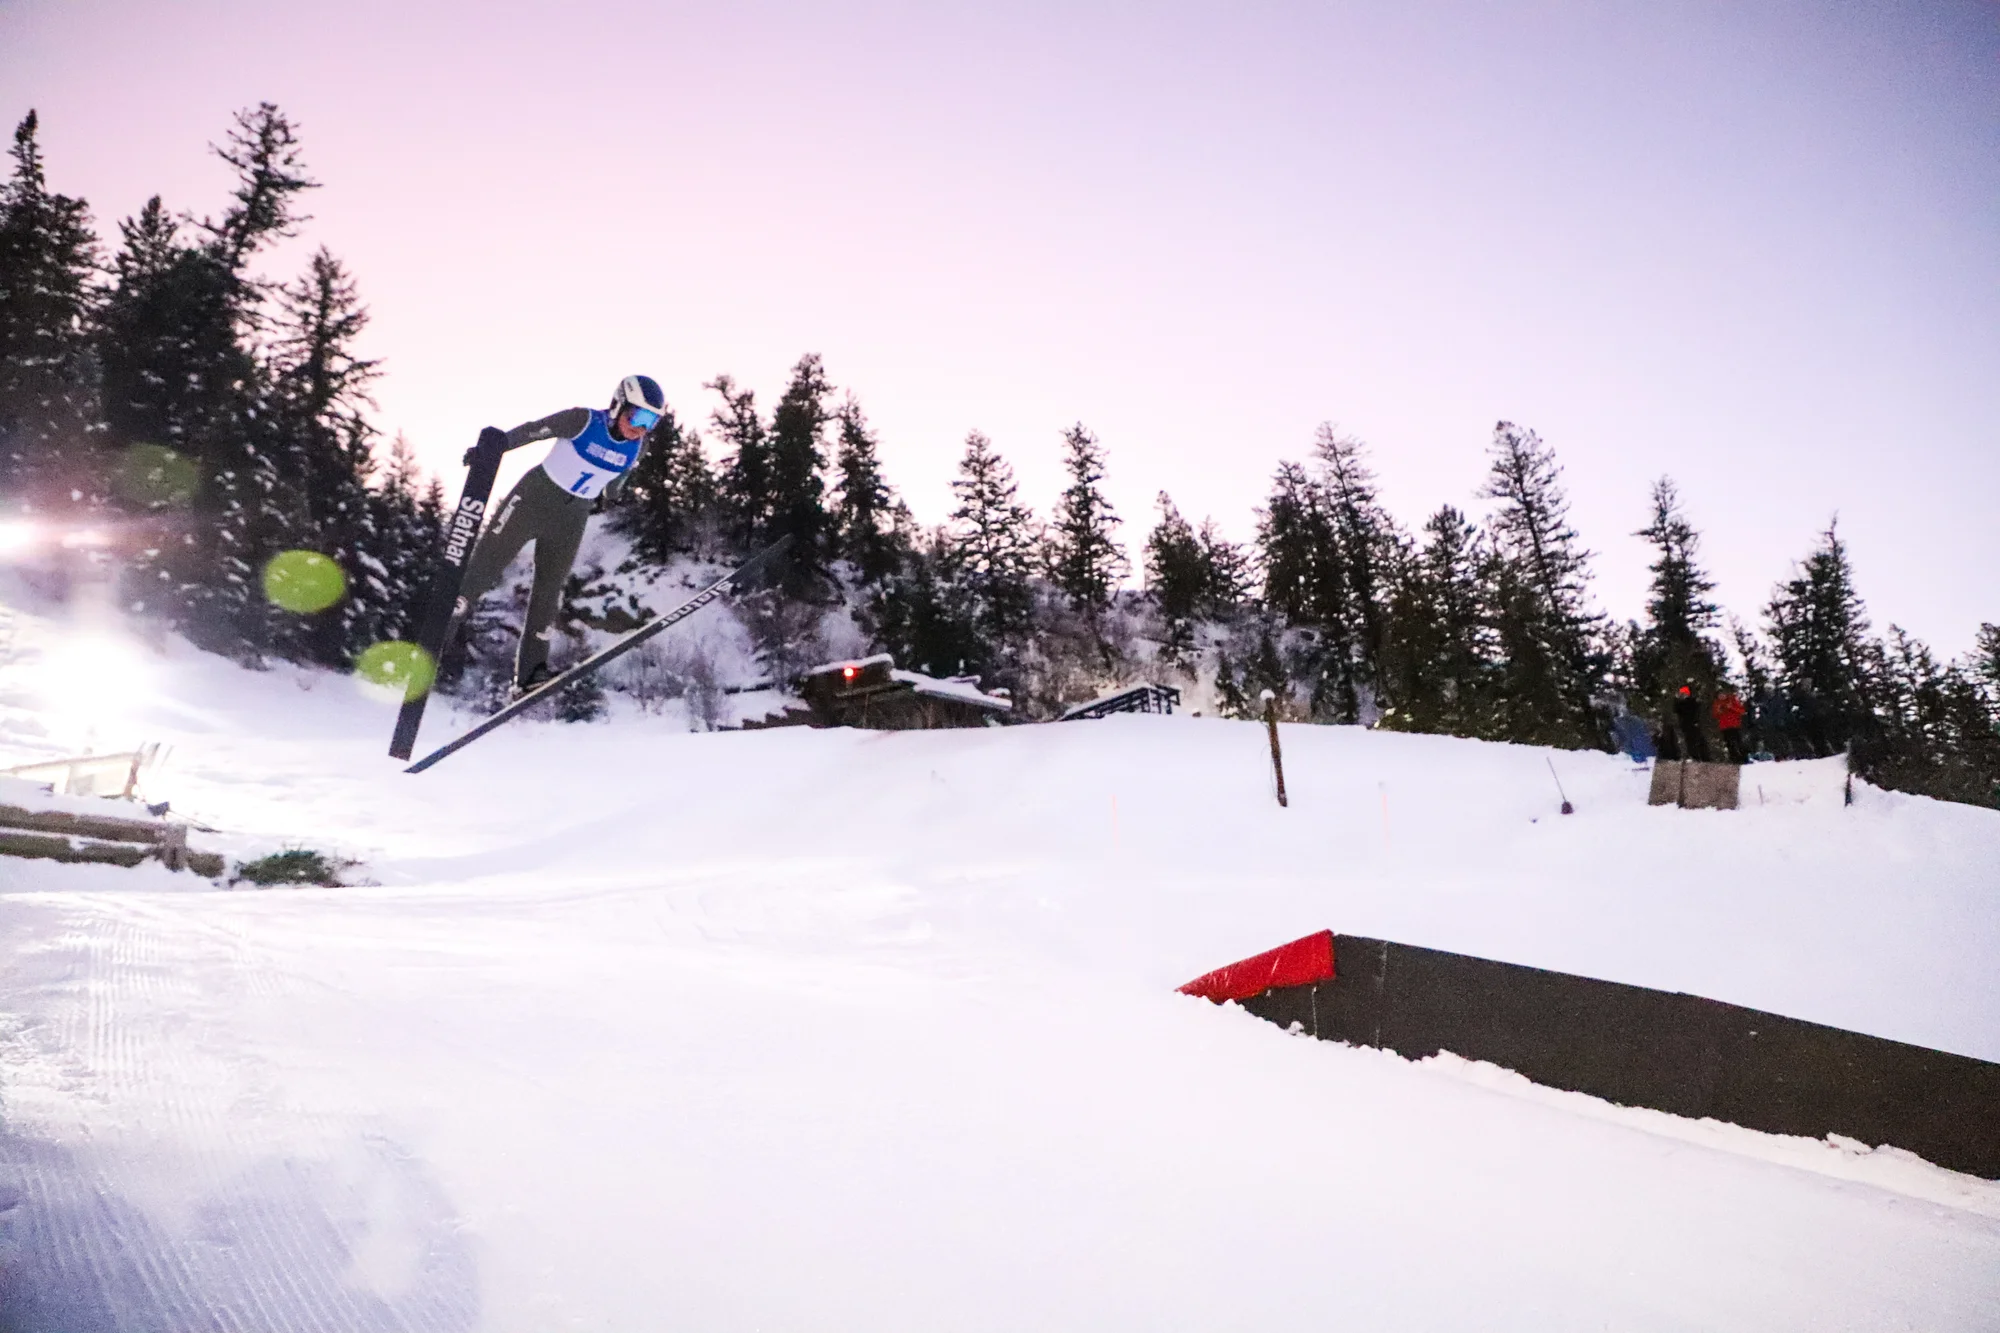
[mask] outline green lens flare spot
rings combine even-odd
[[[346,589],[346,577],[336,562],[321,553],[305,550],[290,550],[276,555],[265,566],[262,585],[269,601],[286,610],[302,614],[309,614],[324,610],[339,601]]]
[[[391,640],[375,643],[362,652],[356,662],[355,673],[368,683],[401,692],[405,701],[414,701],[428,692],[435,678],[435,662],[421,646],[408,642]]]
[[[191,502],[199,486],[199,472],[195,464],[172,449],[152,444],[138,444],[125,451],[118,461],[113,485],[122,499],[142,510],[181,507]]]

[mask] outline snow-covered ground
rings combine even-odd
[[[598,725],[515,724],[417,778],[384,756],[393,707],[342,678],[288,667],[250,674],[176,644],[131,650],[153,685],[110,711],[63,694],[39,664],[60,638],[17,617],[13,660],[0,666],[0,767],[75,745],[172,744],[148,795],[227,833],[194,841],[241,856],[299,844],[354,858],[354,888],[223,892],[166,872],[0,861],[0,1328],[29,1330],[1224,1329],[1991,1329],[2000,1326],[2000,1187],[1861,1145],[1809,1143],[1610,1106],[1447,1057],[1422,1063],[1300,1038],[1172,989],[1199,972],[1323,927],[1684,991],[2000,1061],[2000,815],[1860,788],[1844,808],[1835,770],[1752,768],[1738,813],[1646,808],[1646,776],[1623,759],[1337,728],[1285,728],[1289,810],[1273,801],[1261,728],[1157,716],[952,733],[685,732],[685,721],[622,709]],[[426,745],[466,723],[435,711]],[[1550,759],[1578,813],[1560,817]]]

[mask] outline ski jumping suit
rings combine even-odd
[[[533,587],[517,653],[516,682],[525,685],[547,662],[555,617],[596,496],[611,487],[613,494],[637,461],[645,439],[617,440],[608,412],[578,407],[508,430],[508,450],[550,437],[557,440],[545,461],[515,484],[480,537],[468,561],[454,620],[462,620],[471,605],[496,585],[509,564],[529,542],[535,543]]]

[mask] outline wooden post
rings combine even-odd
[[[187,868],[188,849],[187,844],[187,825],[174,823],[167,825],[162,832],[159,844],[159,856],[164,866],[171,871],[180,872]]]
[[[1267,688],[1261,695],[1263,703],[1276,784],[1276,795],[1280,807],[1289,807],[1282,768],[1282,762],[1275,706],[1275,694]]]

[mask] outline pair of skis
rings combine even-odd
[[[440,664],[450,634],[466,561],[475,541],[505,445],[505,433],[488,428],[475,447],[464,491],[447,532],[441,563],[431,583],[420,644],[433,664]],[[606,648],[544,681],[460,736],[407,767],[406,773],[421,773],[569,685],[588,676],[658,634],[693,615],[788,547],[792,537],[785,535],[678,606],[650,620]],[[389,753],[398,760],[410,758],[428,695],[428,689],[403,703]]]

